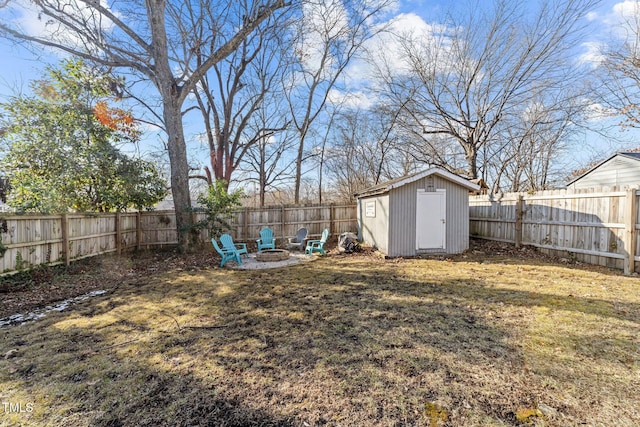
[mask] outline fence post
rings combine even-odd
[[[516,209],[515,232],[515,247],[518,248],[522,245],[522,229],[523,225],[522,223],[523,215],[524,199],[522,194],[519,194],[517,198],[516,205]]]
[[[329,231],[330,235],[334,235],[335,233],[335,218],[334,205],[332,202],[329,206],[330,212],[330,220]]]
[[[248,241],[250,237],[249,235],[248,228],[248,207],[244,207],[243,218],[243,236],[242,236],[244,241]]]
[[[136,249],[138,252],[141,248],[142,240],[141,215],[141,212],[137,210],[136,215]]]
[[[281,206],[281,220],[282,238],[282,242],[284,243],[286,239],[285,229],[286,225],[285,216],[285,206],[283,203]]]
[[[636,197],[636,188],[626,190],[624,218],[625,222],[624,244],[625,248],[624,274],[632,274],[635,270],[635,262],[636,242],[637,238],[636,231],[637,202]]]
[[[120,256],[122,252],[121,239],[121,216],[120,212],[116,212],[115,217],[115,232],[116,253]]]
[[[63,255],[63,259],[66,266],[70,265],[69,243],[68,226],[68,218],[66,213],[63,213],[61,217],[61,231],[63,244],[62,249]]]

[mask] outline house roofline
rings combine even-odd
[[[623,152],[617,152],[612,155],[606,159],[600,162],[587,171],[581,175],[568,182],[565,186],[569,187],[577,181],[583,178],[594,171],[601,166],[616,157],[619,156],[638,161],[640,161],[639,157],[628,155],[631,153]]]

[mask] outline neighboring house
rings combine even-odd
[[[486,195],[488,192],[489,188],[485,181],[481,178],[476,178],[478,179],[473,179],[469,181],[471,182],[478,185],[480,190],[476,191],[472,191],[472,193],[477,195],[479,194]]]
[[[391,257],[425,254],[452,254],[464,252],[469,246],[469,191],[480,191],[480,186],[466,179],[440,168],[435,167],[418,173],[400,178],[371,187],[356,193],[357,200],[359,238],[363,241]]]
[[[567,188],[574,189],[578,189],[607,186],[617,186],[621,189],[627,187],[640,186],[640,153],[619,152],[593,167],[585,173],[571,181],[567,184]]]

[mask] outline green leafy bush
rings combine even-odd
[[[200,206],[193,209],[196,212],[204,213],[204,218],[196,222],[194,228],[198,231],[208,229],[211,238],[217,238],[225,232],[230,230],[230,222],[234,216],[234,211],[241,207],[241,201],[244,196],[244,192],[240,189],[232,192],[228,192],[228,185],[226,181],[222,180],[217,180],[207,188],[207,192],[198,196],[197,201]]]

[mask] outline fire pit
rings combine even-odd
[[[282,249],[267,249],[269,250],[264,250],[256,254],[256,260],[262,262],[266,262],[281,261],[289,259],[289,251]]]

